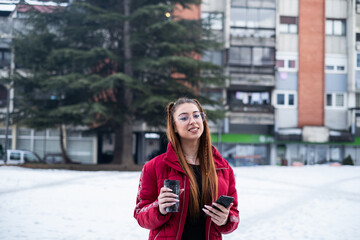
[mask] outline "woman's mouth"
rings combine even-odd
[[[191,128],[187,131],[193,132],[193,133],[197,132],[199,128],[195,127],[193,128]]]

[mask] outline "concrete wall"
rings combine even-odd
[[[325,87],[325,91],[328,92],[347,92],[347,74],[326,74],[325,78],[326,80]]]
[[[277,51],[286,52],[298,52],[298,35],[296,34],[284,33],[280,33],[282,34],[278,35],[277,42]]]
[[[328,36],[330,35],[326,36],[326,53],[329,54],[340,54],[347,55],[347,44],[346,37],[344,36]]]
[[[299,10],[299,0],[279,0],[278,7],[278,11],[280,15],[285,16],[298,16]]]
[[[347,18],[347,0],[326,0],[326,17],[329,18]],[[355,2],[354,0],[353,2]]]
[[[289,108],[279,109],[280,108],[276,109],[276,115],[277,127],[280,128],[296,128],[298,124],[298,119],[297,121],[298,115],[298,110],[295,108]]]
[[[298,85],[298,79],[297,72],[277,72],[276,83],[276,89],[279,90],[292,90],[297,91]]]
[[[325,126],[331,129],[338,130],[347,130],[347,110],[334,110],[326,109],[325,112]]]

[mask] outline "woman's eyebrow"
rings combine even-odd
[[[181,113],[177,116],[184,115],[188,115],[190,113],[184,112],[182,113]],[[197,110],[195,110],[197,111],[193,111],[193,113],[201,112]]]

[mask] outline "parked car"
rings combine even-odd
[[[24,150],[7,150],[7,154],[6,164],[16,164],[35,163],[41,163],[42,161],[40,157],[35,153],[30,151]],[[2,159],[0,163],[3,164],[4,164],[4,159]]]
[[[61,164],[63,162],[63,158],[61,153],[49,153],[45,154],[45,155],[43,159],[44,162],[48,164]]]

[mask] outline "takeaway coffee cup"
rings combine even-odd
[[[164,181],[164,186],[169,188],[172,189],[172,193],[173,193],[179,196],[175,199],[179,199],[180,185],[180,181],[176,180],[172,180],[166,179]],[[179,202],[175,202],[177,203],[171,206],[167,207],[166,208],[166,212],[178,212],[179,208]]]

